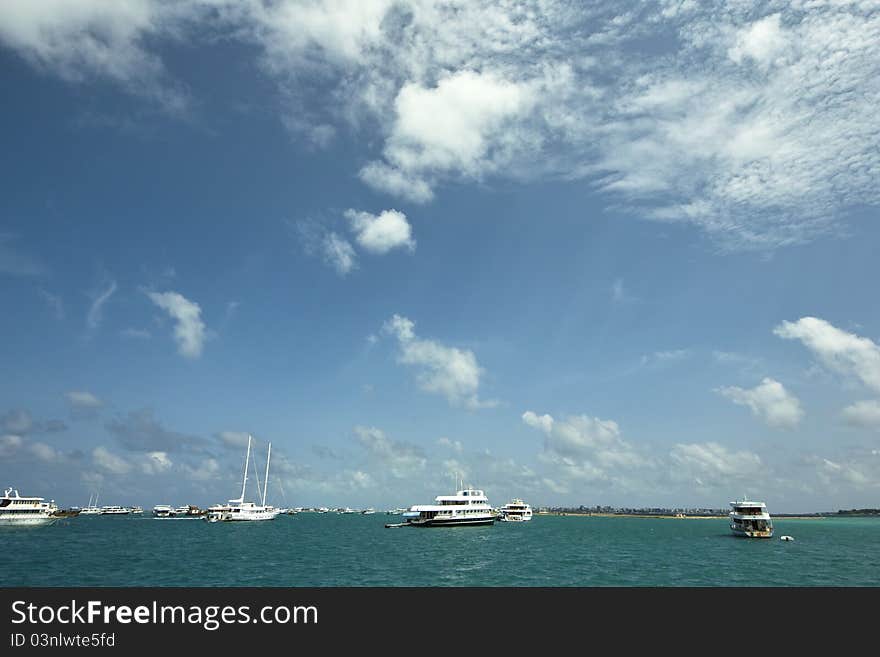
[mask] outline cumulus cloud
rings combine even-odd
[[[781,338],[799,340],[828,368],[841,374],[857,378],[866,386],[876,392],[880,392],[880,347],[871,340],[839,329],[823,319],[812,317],[804,317],[794,322],[784,321],[774,329],[774,333]]]
[[[726,487],[734,484],[753,481],[758,474],[763,474],[765,468],[759,456],[746,450],[735,452],[715,442],[676,444],[670,452],[671,461],[676,465],[675,477],[687,478],[700,486],[715,487]]]
[[[798,399],[785,389],[781,383],[771,378],[764,378],[759,385],[751,389],[744,389],[736,386],[722,387],[716,391],[736,404],[746,406],[758,417],[771,427],[791,429],[797,426],[803,417],[804,413]]]
[[[419,339],[414,332],[415,323],[407,318],[396,314],[383,324],[383,333],[394,336],[397,340],[400,350],[398,358],[399,362],[420,368],[417,377],[418,385],[425,391],[444,395],[451,405],[464,407],[473,410],[495,406],[498,402],[481,400],[478,396],[480,379],[484,372],[472,351],[445,346],[435,341]]]
[[[115,82],[134,95],[148,98],[170,112],[178,113],[185,109],[188,100],[180,87],[167,81],[161,59],[149,51],[146,42],[152,37],[173,35],[174,25],[199,4],[158,3],[147,0],[117,0],[108,4],[97,0],[46,0],[39,2],[24,0],[9,0],[0,4],[0,41],[37,67],[71,82],[81,82],[90,78],[105,78]]]
[[[121,475],[126,474],[131,471],[132,467],[130,463],[123,458],[112,453],[106,447],[100,446],[94,449],[92,453],[92,459],[95,466],[108,473],[115,475]]]
[[[386,210],[377,215],[350,209],[345,212],[345,217],[349,219],[352,229],[355,233],[357,243],[368,252],[381,255],[395,248],[404,248],[410,251],[414,251],[416,245],[412,235],[411,227],[404,213],[396,210]]]
[[[548,414],[539,416],[532,411],[526,411],[522,416],[522,420],[528,425],[534,428],[539,429],[545,433],[550,434],[552,430],[554,421],[553,417]]]
[[[538,458],[554,470],[556,476],[547,485],[554,491],[568,491],[573,482],[597,485],[613,485],[624,488],[632,487],[638,478],[654,469],[655,463],[623,438],[618,424],[612,420],[604,420],[586,415],[570,416],[558,421],[548,414],[540,415],[530,410],[522,415],[523,422],[544,434],[544,451]]]
[[[381,429],[373,427],[356,426],[354,430],[355,439],[368,453],[372,457],[385,466],[394,477],[403,478],[413,475],[424,470],[427,460],[419,447],[412,444],[390,440]]]
[[[201,318],[201,309],[199,305],[176,292],[169,291],[164,293],[152,292],[147,292],[147,296],[160,308],[164,310],[175,321],[174,336],[178,346],[178,352],[184,357],[194,359],[201,355],[206,336],[206,327]]]
[[[843,417],[847,423],[854,426],[870,428],[880,429],[880,401],[874,400],[863,400],[855,403],[846,407],[842,412]]]

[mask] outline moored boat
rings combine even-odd
[[[22,497],[16,489],[11,487],[6,489],[0,500],[0,526],[36,526],[52,524],[57,518],[56,514],[58,508],[54,501],[44,502],[42,497]]]
[[[731,511],[729,515],[731,532],[735,535],[751,538],[771,538],[773,534],[773,526],[771,518],[764,503],[749,500],[744,496],[742,500],[735,501],[730,503]]]
[[[498,520],[502,522],[521,522],[530,521],[533,516],[532,510],[529,504],[525,503],[522,499],[516,498],[499,509]]]
[[[442,496],[436,496],[434,505],[414,505],[403,515],[409,525],[423,527],[460,526],[473,526],[490,525],[495,522],[496,516],[483,490],[468,488],[457,491],[454,495]]]

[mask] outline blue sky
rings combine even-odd
[[[355,2],[5,2],[0,7],[0,70],[3,80],[0,221],[0,289],[8,317],[0,328],[0,480],[72,506],[99,490],[105,503],[215,503],[237,495],[246,433],[258,439],[258,461],[273,444],[271,499],[281,505],[403,506],[449,491],[456,477],[485,488],[494,504],[518,495],[535,505],[722,506],[745,493],[782,512],[877,506],[880,470],[880,312],[876,303],[880,61],[880,11],[819,3],[607,3]]]

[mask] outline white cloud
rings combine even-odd
[[[732,61],[738,64],[747,59],[751,59],[765,69],[789,48],[790,42],[785,30],[780,26],[780,14],[776,13],[755,21],[737,31],[734,44],[728,51],[728,55]]]
[[[140,465],[142,473],[149,475],[156,475],[166,472],[172,468],[173,464],[166,452],[160,451],[156,451],[145,454]]]
[[[351,227],[356,234],[356,241],[364,249],[375,254],[384,254],[395,248],[403,248],[414,252],[416,244],[412,236],[412,230],[404,213],[393,209],[384,211],[377,215],[350,209],[344,213],[351,223]]]
[[[463,446],[461,442],[456,440],[454,441],[446,437],[442,437],[437,440],[437,444],[443,447],[446,447],[459,454],[463,453]]]
[[[712,487],[725,487],[736,483],[754,481],[757,475],[764,475],[765,468],[759,456],[751,452],[745,451],[734,452],[715,442],[706,443],[676,444],[670,452],[671,460],[676,467],[673,472],[676,478],[699,481],[698,485]]]
[[[367,450],[368,454],[385,466],[394,477],[405,478],[424,470],[427,461],[420,448],[414,445],[390,440],[380,428],[357,426],[354,430],[355,437],[358,443]]]
[[[418,339],[414,331],[414,322],[405,317],[395,315],[383,324],[383,333],[392,335],[397,339],[400,349],[399,362],[421,368],[417,376],[419,387],[425,391],[444,395],[451,405],[460,405],[472,410],[496,406],[498,402],[481,400],[478,396],[481,376],[484,372],[472,351],[445,346],[434,341]]]
[[[654,470],[656,464],[632,445],[623,439],[618,424],[612,420],[604,420],[585,415],[569,416],[559,421],[547,414],[540,416],[530,410],[521,417],[526,424],[542,432],[545,436],[544,451],[539,457],[540,461],[551,467],[556,475],[551,484],[544,483],[557,492],[570,490],[572,483],[579,482],[594,485],[613,485],[620,488],[631,488],[644,482],[647,473]]]
[[[526,411],[522,416],[522,420],[531,427],[538,429],[549,435],[552,430],[554,421],[553,417],[548,414],[539,416],[532,411]]]
[[[206,328],[201,318],[201,309],[198,304],[187,299],[177,292],[170,291],[165,293],[147,292],[147,296],[159,307],[167,312],[170,317],[176,321],[174,336],[178,346],[178,352],[186,358],[197,358],[201,355],[206,335]]]
[[[7,459],[21,447],[23,443],[22,437],[14,434],[6,434],[4,435],[0,435],[0,455]]]
[[[880,401],[874,400],[863,400],[855,403],[845,408],[842,412],[843,417],[847,423],[855,426],[880,429]]]
[[[94,331],[99,325],[103,318],[103,308],[104,306],[117,289],[117,285],[115,281],[111,281],[106,290],[97,293],[90,307],[87,317],[87,326]]]
[[[186,108],[186,95],[165,81],[164,68],[160,59],[145,48],[145,41],[158,35],[171,36],[176,28],[175,23],[197,6],[193,2],[188,6],[137,0],[115,0],[109,3],[98,0],[43,0],[36,2],[25,0],[6,0],[0,4],[0,41],[39,68],[53,73],[68,81],[79,82],[92,77],[106,78],[118,83],[129,92],[156,102],[168,111],[179,112]]]
[[[335,268],[338,274],[343,276],[357,267],[357,257],[353,248],[349,242],[334,232],[331,232],[324,236],[322,243],[323,256],[326,262]]]
[[[842,330],[824,320],[813,317],[804,317],[794,322],[784,321],[774,329],[774,334],[782,338],[800,340],[827,368],[842,374],[855,377],[872,390],[880,392],[880,347],[871,340]]]
[[[98,398],[93,393],[86,391],[69,391],[63,394],[69,404],[74,408],[89,409],[95,409],[103,407],[104,402]]]
[[[123,475],[128,473],[132,468],[131,464],[124,459],[112,453],[103,446],[99,446],[93,450],[92,455],[93,463],[98,467],[111,474],[118,475]]]
[[[722,387],[717,390],[722,395],[739,405],[747,406],[755,416],[759,417],[771,427],[791,429],[797,426],[803,417],[804,413],[798,399],[785,389],[781,383],[771,378],[764,378],[759,385],[751,389],[744,389],[736,386]]]

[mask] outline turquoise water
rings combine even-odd
[[[796,541],[742,539],[731,536],[725,519],[664,519],[538,516],[528,523],[500,523],[489,527],[385,529],[383,523],[397,521],[396,516],[317,514],[305,513],[260,523],[207,523],[200,520],[157,520],[150,517],[87,517],[64,519],[49,527],[0,530],[4,554],[27,555],[20,569],[0,568],[0,586],[495,586],[880,586],[880,519],[775,520],[776,538],[789,533]]]

